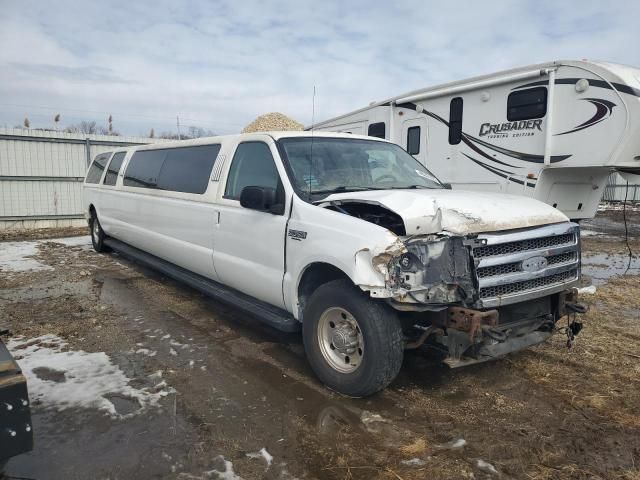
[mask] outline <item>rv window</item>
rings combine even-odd
[[[370,136],[385,139],[386,135],[386,126],[384,122],[377,122],[379,123],[374,123],[369,125],[368,128],[368,136]]]
[[[416,126],[408,128],[407,133],[407,147],[406,149],[409,154],[414,155],[419,154],[420,150],[420,130],[421,130],[419,126]]]
[[[103,173],[108,160],[112,153],[108,152],[96,156],[90,167],[86,177],[86,183],[90,183],[95,184],[99,183]]]
[[[135,152],[128,164],[122,185],[127,186],[147,188],[157,188],[158,177],[162,167],[164,160],[166,156],[167,150],[146,150]]]
[[[220,145],[201,145],[203,146],[185,147],[166,150],[168,151],[158,178],[157,185],[157,189],[187,193],[202,194],[206,191],[213,166],[221,147]]]
[[[456,97],[451,100],[450,104],[449,127],[449,144],[456,145],[460,143],[462,138],[463,101],[462,97]]]
[[[279,181],[279,176],[272,156],[269,148],[264,142],[245,142],[238,146],[234,155],[228,176],[224,198],[239,200],[243,188],[247,186],[255,186],[266,187],[277,189]]]
[[[114,155],[109,164],[105,178],[103,183],[106,185],[115,186],[116,182],[119,171],[124,159],[126,152],[119,152]]]
[[[516,121],[540,118],[545,117],[547,105],[547,87],[537,87],[510,93],[508,97],[507,106],[507,117],[508,121]]]

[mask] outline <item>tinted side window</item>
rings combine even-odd
[[[126,154],[126,152],[119,152],[114,155],[109,164],[105,178],[103,184],[113,186],[116,184],[117,177],[122,164]]]
[[[407,133],[407,152],[412,155],[417,155],[420,151],[420,132],[421,130],[419,126],[416,126],[408,128]]]
[[[201,145],[203,146],[186,147],[167,150],[168,152],[158,178],[157,184],[157,188],[167,190],[188,193],[202,194],[206,191],[213,166],[221,147],[220,145]]]
[[[510,93],[508,97],[507,106],[507,117],[508,121],[514,121],[541,118],[546,115],[547,101],[547,87],[537,87]]]
[[[157,188],[158,179],[166,154],[167,150],[148,150],[144,151],[139,151],[134,153],[127,167],[122,185],[128,186],[148,188]]]
[[[279,183],[279,176],[272,156],[269,148],[265,143],[259,142],[247,142],[239,145],[234,155],[230,169],[225,192],[225,198],[227,198],[239,200],[242,189],[247,186],[258,186],[276,189]]]
[[[105,168],[107,162],[110,156],[111,156],[111,152],[107,152],[96,156],[89,169],[86,178],[86,183],[90,183],[95,184],[99,183]]]
[[[450,105],[449,128],[449,143],[452,145],[460,144],[462,137],[463,102],[462,97],[456,97],[451,100]]]
[[[380,122],[378,123],[374,123],[369,125],[368,128],[368,136],[370,136],[384,139],[385,137],[386,131],[385,133],[386,127],[384,122]]]

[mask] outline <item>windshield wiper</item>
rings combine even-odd
[[[417,184],[413,184],[413,185],[404,186],[394,187],[390,187],[390,189],[421,189],[419,188],[426,189],[431,189],[433,188],[422,185]]]
[[[326,194],[347,192],[354,191],[378,190],[382,189],[377,187],[353,186],[339,186],[332,189],[317,190],[313,190],[309,193],[314,194]]]

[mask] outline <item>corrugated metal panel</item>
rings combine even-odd
[[[117,137],[102,135],[91,135],[32,130],[0,128],[0,220],[5,225],[13,219],[18,223],[24,224],[24,218],[35,218],[39,219],[54,218],[82,217],[81,182],[87,170],[87,158],[93,159],[97,154],[125,147],[129,144],[143,144],[161,142],[167,140],[135,137]]]
[[[640,185],[629,183],[627,186],[627,181],[620,175],[614,172],[609,175],[608,181],[603,196],[602,200],[608,202],[623,202],[626,196],[627,201],[635,203],[640,202]]]

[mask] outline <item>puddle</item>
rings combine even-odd
[[[50,381],[58,383],[62,383],[66,381],[66,375],[64,371],[57,370],[47,367],[37,367],[32,369],[33,374],[39,379],[45,381]]]
[[[612,278],[624,275],[627,269],[629,262],[628,256],[613,254],[587,254],[583,253],[582,258],[582,272],[585,276],[589,276],[592,280],[592,284],[598,286],[602,285]],[[628,274],[640,274],[640,258],[632,258],[631,267]]]

